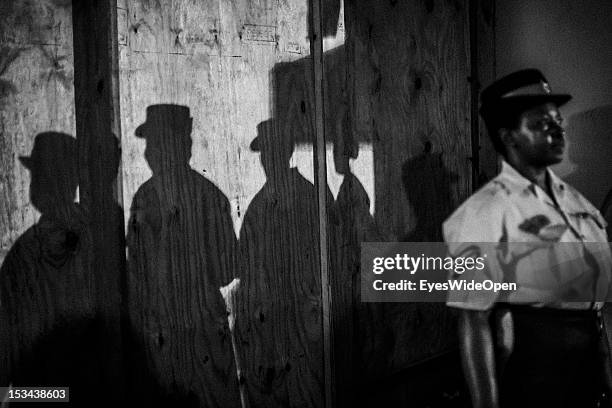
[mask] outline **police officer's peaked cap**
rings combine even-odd
[[[552,93],[550,85],[542,73],[536,69],[525,69],[510,74],[497,80],[487,87],[481,93],[481,104],[480,113],[486,119],[490,119],[497,116],[512,113],[519,113],[546,103],[551,103],[560,106],[568,102],[572,97],[568,94],[556,94]]]

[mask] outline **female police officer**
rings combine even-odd
[[[475,407],[583,407],[596,406],[603,390],[609,390],[609,364],[606,360],[598,317],[608,293],[612,261],[603,219],[595,207],[574,189],[556,176],[548,167],[561,161],[565,146],[564,132],[558,107],[570,100],[571,96],[552,93],[544,76],[538,70],[530,69],[516,72],[498,80],[483,91],[481,112],[494,145],[503,158],[500,174],[467,200],[443,223],[444,237],[453,255],[476,251],[487,258],[487,267],[482,271],[473,271],[456,279],[488,280],[517,283],[518,288],[509,293],[487,291],[450,293],[447,305],[459,309],[460,344],[464,370]]]

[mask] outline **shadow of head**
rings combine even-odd
[[[284,170],[289,169],[289,161],[292,155],[294,148],[294,144],[292,139],[281,133],[278,122],[274,119],[269,119],[262,122],[257,125],[257,135],[250,145],[252,151],[260,152],[260,159],[267,177],[274,177],[274,173]]]
[[[158,174],[168,172],[179,167],[188,166],[191,155],[192,140],[191,135],[193,121],[188,107],[170,104],[148,105],[146,112],[146,121],[135,130],[135,136],[146,140],[145,158],[153,173]]]
[[[20,156],[20,161],[30,172],[31,177],[30,186],[30,201],[41,213],[45,213],[58,206],[74,202],[78,181],[76,139],[67,134],[54,132],[45,132],[36,135],[30,156]]]

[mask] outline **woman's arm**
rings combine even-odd
[[[470,392],[473,406],[475,408],[499,408],[498,389],[495,374],[495,359],[492,333],[489,321],[489,311],[460,310],[458,325],[459,333],[459,342],[463,369]]]

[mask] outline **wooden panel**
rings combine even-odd
[[[91,235],[90,270],[94,285],[93,290],[96,302],[96,323],[98,329],[102,334],[91,340],[87,346],[91,355],[97,357],[97,378],[88,388],[89,395],[97,389],[108,389],[95,403],[106,406],[119,404],[124,398],[124,377],[122,357],[121,326],[121,292],[125,275],[125,242],[123,228],[122,195],[117,181],[120,161],[120,143],[116,136],[119,132],[118,102],[116,7],[113,0],[99,1],[75,1],[72,10],[73,14],[76,129],[78,152],[80,199],[82,206],[86,209]]]
[[[290,158],[297,144],[311,146],[313,119],[306,0],[276,1],[135,1],[119,5],[120,78],[125,208],[131,208],[128,226],[130,331],[133,345],[146,360],[146,370],[165,396],[199,406],[235,406],[240,404],[239,387],[252,407],[322,406],[322,352],[316,197],[312,181],[313,155]],[[232,303],[228,322],[220,287]],[[134,137],[138,127],[146,122],[143,137]],[[243,386],[238,387],[237,370]]]
[[[328,182],[335,196],[335,200],[329,211],[327,228],[328,236],[330,279],[332,300],[333,354],[335,400],[333,406],[338,407],[354,406],[358,402],[356,390],[357,379],[361,377],[356,327],[354,323],[359,303],[359,264],[361,242],[379,240],[373,218],[370,212],[370,201],[366,189],[356,174],[359,168],[366,171],[370,179],[366,183],[373,180],[372,167],[364,164],[363,160],[364,154],[359,151],[360,147],[364,147],[363,141],[356,140],[350,129],[351,112],[349,108],[349,96],[351,92],[347,85],[347,51],[345,43],[343,6],[338,0],[337,12],[333,19],[329,14],[327,26],[332,27],[331,21],[335,20],[335,28],[324,40],[325,51],[323,60],[324,70],[324,100],[325,136],[327,143],[327,172]]]
[[[342,234],[336,257],[345,276],[337,285],[349,281],[356,285],[359,271],[358,243],[365,240],[408,241],[441,241],[441,223],[471,191],[470,142],[470,112],[468,2],[443,0],[406,2],[362,0],[348,3],[345,10],[346,46],[346,68],[350,125],[340,140],[344,139],[344,166],[336,167],[336,172],[345,172],[337,202],[341,215]],[[453,348],[456,339],[453,320],[444,304],[361,304],[355,296],[352,301],[355,309],[353,328],[337,329],[355,333],[353,364],[361,374],[354,384],[390,374]],[[357,177],[345,167],[355,163],[356,149],[360,151],[372,151],[373,159],[369,174],[373,180]],[[336,299],[352,302],[345,294],[335,296],[335,308],[346,311],[351,308]],[[354,287],[350,290],[357,294],[359,289]],[[373,189],[364,188],[372,183]]]
[[[260,158],[266,177],[266,182],[249,204],[240,233],[240,270],[245,276],[242,308],[239,318],[247,384],[252,405],[259,407],[321,407],[324,403],[323,345],[318,216],[317,205],[317,192],[313,183],[313,146],[315,135],[315,106],[311,59],[307,57],[308,43],[296,43],[300,35],[307,34],[305,23],[307,2],[303,2],[299,10],[282,10],[283,16],[304,19],[299,22],[302,32],[286,31],[298,37],[290,41],[279,39],[287,53],[301,58],[275,64],[271,71],[271,95],[272,119],[258,125],[256,144],[250,147],[260,151]],[[289,24],[278,24],[288,31]],[[331,202],[331,193],[326,199]],[[296,151],[306,154],[295,155]]]
[[[26,162],[31,172],[30,190],[32,203],[42,214],[39,220],[22,234],[9,251],[0,270],[0,296],[2,303],[0,310],[0,355],[2,359],[0,374],[2,383],[59,385],[68,384],[76,390],[71,400],[82,402],[98,379],[97,363],[104,357],[96,352],[95,346],[102,336],[96,317],[94,281],[91,271],[92,238],[87,211],[84,206],[73,202],[78,182],[76,147],[75,138],[63,133],[45,132],[37,135],[32,154]]]
[[[47,131],[63,132],[73,135],[75,131],[73,77],[72,36],[70,1],[46,1],[2,0],[0,6],[0,103],[0,262],[20,235],[37,220],[40,214],[29,202],[29,171],[18,162],[18,155],[29,155],[36,134]]]
[[[495,78],[495,0],[469,0],[473,9],[471,21],[472,39],[471,53],[475,67],[472,72],[475,77],[474,87],[472,91],[472,98],[475,108],[479,107],[480,100],[479,96],[482,89],[490,84]],[[479,163],[478,186],[482,185],[498,173],[498,156],[488,136],[484,122],[476,110],[472,110],[472,117],[477,127],[479,154]]]
[[[121,212],[113,198],[113,180],[116,175],[118,160],[118,144],[112,136],[109,117],[96,116],[96,96],[107,97],[110,87],[89,69],[98,69],[108,76],[112,70],[89,52],[105,54],[108,50],[105,42],[102,46],[80,47],[88,41],[99,41],[98,34],[110,34],[110,13],[94,13],[99,21],[105,18],[107,24],[87,24],[82,13],[74,19],[71,1],[0,1],[0,93],[2,141],[2,196],[1,222],[3,256],[8,245],[13,244],[3,260],[0,272],[0,329],[0,383],[60,385],[71,387],[71,401],[75,404],[92,406],[113,405],[122,391],[119,328],[119,281],[123,239],[122,223],[112,223],[112,216],[120,216]],[[93,126],[85,132],[79,127],[80,140],[75,140],[75,93],[78,93],[81,122]],[[80,80],[80,93],[75,91],[73,80],[75,70],[88,82],[87,91]],[[76,54],[82,58],[73,65],[73,22],[78,28]],[[90,396],[102,389],[109,390],[92,401]],[[92,131],[101,124],[108,126],[101,132]],[[100,111],[108,112],[109,97]],[[79,161],[79,151],[86,152]]]
[[[92,278],[89,267],[91,240],[87,212],[83,206],[75,202],[78,182],[75,130],[71,1],[26,1],[2,0],[0,4],[0,133],[0,297],[0,383],[57,385],[64,384],[76,388],[75,400],[80,401],[88,386],[96,382],[98,356],[93,356],[88,343],[98,336]]]
[[[323,406],[323,355],[320,288],[317,192],[314,185],[300,173],[299,167],[305,163],[293,163],[298,167],[291,167],[291,157],[296,144],[312,143],[314,136],[313,88],[310,59],[301,59],[294,62],[276,64],[272,70],[273,106],[273,119],[257,126],[257,147],[267,181],[249,204],[240,233],[240,271],[244,277],[244,301],[239,319],[249,393],[254,406],[275,407]]]

